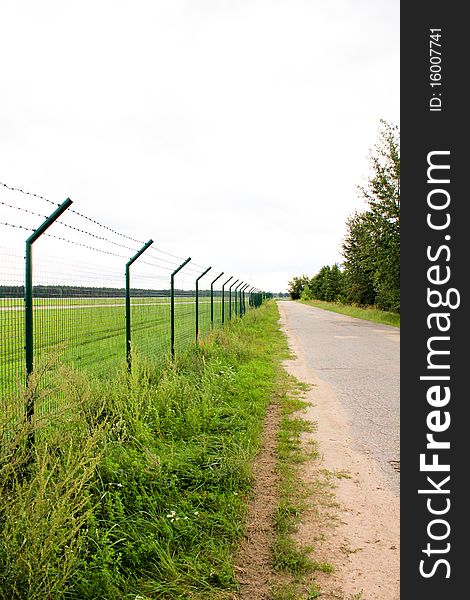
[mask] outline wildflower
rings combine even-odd
[[[199,512],[198,511],[194,511],[194,515],[197,516],[199,515]]]
[[[171,519],[175,517],[176,513],[175,511],[170,511],[170,513],[166,515],[166,517]]]

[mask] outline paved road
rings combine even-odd
[[[288,327],[294,334],[309,368],[313,369],[319,378],[330,384],[350,420],[352,438],[357,449],[370,454],[376,459],[395,493],[399,488],[399,329],[346,316],[290,301],[278,302],[287,319]]]

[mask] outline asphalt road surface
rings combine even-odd
[[[394,491],[398,494],[400,461],[399,452],[399,346],[400,334],[397,328],[350,317],[290,301],[284,301],[279,304],[287,319],[288,328],[295,336],[308,367],[314,370],[318,377],[330,385],[341,404],[350,422],[351,436],[356,449],[369,454],[377,461]]]

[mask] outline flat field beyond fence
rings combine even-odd
[[[54,360],[95,375],[109,376],[118,368],[124,368],[126,363],[125,301],[123,297],[70,297],[66,298],[34,298],[34,354],[35,366]],[[4,408],[18,397],[18,391],[25,383],[25,325],[24,302],[22,298],[2,298],[0,302],[0,371],[2,404]],[[148,359],[160,360],[170,355],[170,299],[166,297],[133,297],[131,301],[132,349],[138,354]],[[175,297],[175,347],[177,351],[183,350],[195,341],[195,296]],[[199,298],[199,334],[203,338],[211,329],[210,299],[204,296]],[[215,297],[213,305],[214,315],[214,326],[221,326],[222,301],[220,297]],[[229,316],[229,302],[225,301],[226,320]],[[234,303],[232,309],[232,319],[235,315]]]

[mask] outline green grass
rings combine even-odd
[[[61,362],[92,374],[107,376],[125,363],[126,350],[125,327],[125,310],[123,298],[36,298],[34,305],[34,345],[35,365],[47,360],[50,355],[59,356]],[[168,298],[132,298],[131,310],[132,344],[135,352],[148,359],[165,358],[170,352],[170,307]],[[19,384],[24,377],[24,302],[18,299],[0,299],[0,391],[14,396]],[[175,348],[178,353],[185,350],[195,341],[195,297],[176,297],[175,304]],[[199,299],[199,327],[201,337],[210,333],[210,300],[205,297]],[[221,298],[214,298],[214,326],[221,326]],[[229,315],[229,302],[225,302],[226,320]],[[231,314],[235,314],[234,303]]]
[[[251,487],[251,464],[259,445],[264,413],[276,387],[279,358],[285,354],[285,339],[279,331],[276,305],[272,302],[213,332],[199,346],[180,352],[175,363],[158,364],[142,359],[136,361],[131,376],[123,369],[107,381],[65,366],[56,367],[40,393],[44,396],[61,393],[61,412],[36,420],[34,454],[28,450],[27,439],[31,431],[25,423],[0,422],[0,570],[1,576],[0,599],[113,600],[117,598],[220,599],[232,597],[237,588],[232,559],[241,536]],[[30,386],[37,386],[42,373],[38,371]]]
[[[330,573],[335,569],[330,563],[314,560],[315,547],[311,545],[303,546],[296,541],[295,536],[303,514],[318,499],[315,495],[315,485],[308,484],[302,479],[300,467],[305,461],[317,459],[319,455],[314,438],[305,443],[302,439],[303,433],[313,433],[316,429],[316,425],[302,417],[302,413],[308,405],[304,398],[304,392],[311,387],[282,371],[279,376],[279,384],[281,391],[281,422],[278,437],[277,451],[279,480],[279,504],[274,519],[276,537],[272,549],[272,560],[275,573],[271,588],[271,597],[275,600],[307,600],[321,597],[322,590],[316,582],[315,574],[319,572]]]
[[[381,310],[371,307],[361,307],[317,300],[309,300],[307,301],[300,301],[301,303],[334,312],[365,320],[393,326],[396,327],[400,327],[400,314]]]
[[[276,536],[272,549],[272,561],[275,572],[271,588],[271,597],[275,600],[295,600],[318,597],[320,590],[314,583],[314,574],[318,571],[330,573],[333,569],[329,563],[319,563],[311,558],[311,554],[315,549],[311,546],[301,546],[295,540],[295,534],[303,513],[308,506],[311,491],[301,478],[299,472],[299,467],[303,462],[318,456],[315,446],[308,450],[302,444],[301,435],[306,432],[312,432],[316,429],[313,424],[300,416],[307,404],[303,399],[303,393],[309,386],[297,380],[284,371],[279,374],[279,385],[281,389],[281,423],[278,435],[277,451],[279,479],[279,504],[274,519]]]

